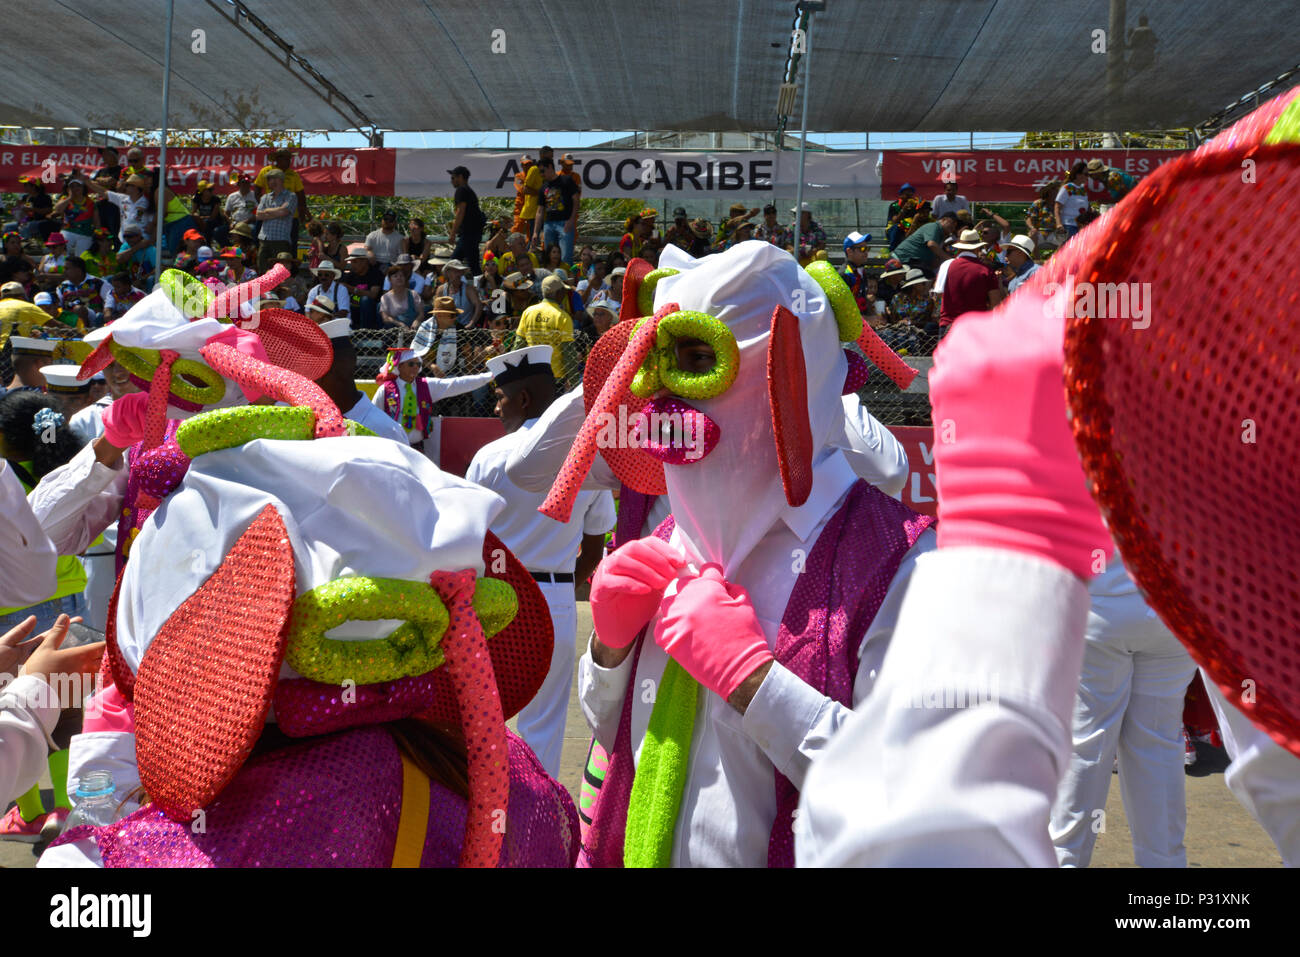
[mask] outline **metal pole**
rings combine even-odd
[[[167,143],[169,112],[169,88],[174,12],[174,0],[168,0],[167,30],[165,48],[165,59],[162,94],[162,118],[160,144],[159,177],[155,216],[156,235],[155,250],[155,281],[161,273],[162,264],[164,223],[166,209],[167,171]]]
[[[796,260],[798,258],[801,234],[801,223],[803,187],[804,186],[809,96],[809,77],[810,73],[812,13],[809,11],[805,37],[805,48],[803,54],[803,90],[801,142],[799,158],[796,203],[794,213],[793,242]]]

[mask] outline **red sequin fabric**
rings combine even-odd
[[[1283,746],[1300,756],[1300,595],[1296,575],[1300,549],[1294,518],[1300,438],[1292,420],[1300,377],[1300,329],[1295,320],[1300,258],[1287,248],[1257,264],[1213,237],[1257,233],[1260,222],[1289,222],[1300,209],[1300,143],[1295,142],[1300,91],[1292,91],[1262,107],[1204,147],[1147,175],[1105,218],[1085,229],[1053,261],[1049,281],[1075,284],[1066,323],[1065,376],[1073,429],[1086,474],[1129,571],[1154,609],[1235,705]],[[1263,494],[1273,519],[1253,529],[1246,509]],[[1290,142],[1264,142],[1280,121],[1291,129]]]
[[[200,353],[212,368],[223,376],[245,385],[251,385],[260,392],[293,406],[309,406],[316,415],[315,438],[346,435],[346,421],[333,403],[319,386],[295,372],[263,362],[239,352],[226,344],[217,342],[206,345],[200,349]]]

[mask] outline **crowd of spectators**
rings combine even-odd
[[[804,265],[829,257],[826,232],[803,203],[796,237],[790,210],[736,203],[716,222],[677,206],[664,229],[650,207],[627,218],[616,246],[576,245],[583,186],[571,156],[547,148],[521,158],[513,218],[488,221],[463,165],[447,171],[454,212],[447,245],[435,244],[424,221],[383,209],[376,229],[350,243],[342,223],[313,219],[302,179],[292,168],[292,150],[278,150],[260,171],[233,170],[219,193],[211,181],[198,182],[188,202],[168,188],[162,213],[164,262],[218,288],[249,280],[280,263],[289,275],[261,304],[307,313],[318,321],[348,316],[357,335],[388,345],[425,344],[426,368],[434,376],[456,376],[482,371],[486,358],[524,344],[553,344],[557,376],[565,386],[578,382],[589,346],[618,318],[624,267],[635,256],[654,264],[670,243],[699,258],[749,240],[767,241],[788,251]],[[924,201],[905,183],[889,208],[883,247],[856,230],[843,239],[842,272],[865,318],[895,350],[905,355],[929,355],[955,317],[967,311],[991,308],[1032,274],[1042,260],[1097,214],[1087,200],[1089,178],[1118,199],[1135,185],[1131,176],[1097,161],[1076,163],[1064,182],[1047,184],[1023,213],[1024,230],[962,194],[957,180],[945,182],[942,193]],[[158,272],[155,251],[157,169],[145,168],[142,150],[130,149],[124,163],[115,149],[104,147],[102,168],[68,174],[56,196],[34,178],[24,178],[25,197],[12,208],[0,260],[0,297],[26,299],[50,315],[45,334],[75,335],[111,321],[149,292]]]

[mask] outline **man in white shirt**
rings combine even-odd
[[[229,194],[226,198],[223,205],[227,219],[232,224],[253,222],[258,204],[258,198],[252,186],[252,176],[245,172],[239,174],[236,181],[236,190]]]
[[[366,236],[365,245],[377,266],[385,271],[395,261],[400,253],[401,243],[404,237],[400,230],[396,228],[396,213],[392,210],[387,210],[382,214],[380,228],[373,230]]]
[[[616,518],[612,495],[607,491],[578,492],[575,520],[564,524],[537,513],[546,494],[523,491],[506,476],[506,463],[515,447],[526,438],[555,396],[555,383],[550,363],[552,347],[543,345],[529,347],[486,360],[496,383],[497,411],[508,433],[478,450],[465,476],[504,497],[507,505],[490,527],[536,578],[550,608],[555,639],[551,668],[539,693],[518,715],[518,731],[551,775],[558,774],[573,676],[577,627],[575,583],[585,581],[599,562],[603,552],[605,533],[613,529]]]
[[[350,337],[352,332],[350,320],[345,317],[321,322],[321,328],[329,338],[333,349],[333,359],[329,370],[316,381],[347,419],[357,422],[382,437],[386,437],[405,445],[410,444],[405,430],[373,403],[367,395],[356,387],[356,353]]]
[[[955,180],[944,182],[944,193],[935,197],[932,201],[932,216],[936,221],[949,212],[955,213],[963,210],[970,211],[970,204],[966,197],[957,193],[958,184]]]
[[[311,270],[317,279],[317,284],[308,291],[306,299],[309,303],[313,302],[321,295],[328,295],[334,303],[334,318],[350,318],[350,296],[347,288],[339,281],[342,273],[330,260],[324,260],[318,266]]]

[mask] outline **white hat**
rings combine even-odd
[[[79,393],[88,391],[90,387],[90,380],[78,380],[77,376],[80,368],[78,365],[60,364],[41,367],[40,371],[45,380],[48,392],[65,393]]]
[[[533,375],[544,373],[551,374],[553,370],[551,364],[553,351],[550,345],[530,346],[501,355],[488,358],[485,363],[499,386]]]
[[[350,337],[352,329],[350,318],[346,317],[331,319],[319,324],[321,329],[331,340]]]
[[[406,361],[420,357],[412,348],[408,347],[401,347],[387,349],[388,363],[395,367]]]
[[[201,262],[212,260],[216,254],[210,246],[204,245],[199,247],[196,252],[196,261]]]
[[[314,298],[304,311],[316,311],[325,313],[332,316],[336,309],[336,305],[332,297],[326,294],[320,294]]]
[[[930,281],[920,269],[909,269],[905,277],[905,280],[899,288],[903,289]]]
[[[789,211],[794,212],[804,211],[811,212],[811,205],[805,201],[800,204],[800,207],[791,207]]]
[[[33,302],[36,306],[50,305],[54,305],[55,300],[52,294],[47,291],[36,292]]]
[[[972,251],[984,248],[988,245],[981,237],[978,231],[974,229],[968,229],[961,232],[957,242],[952,243],[952,248],[967,251]]]
[[[1032,259],[1036,246],[1031,237],[1023,234],[1019,234],[1012,237],[1007,243],[1007,247],[1015,247],[1027,256]]]
[[[336,267],[332,261],[328,260],[323,260],[320,264],[311,270],[315,275],[319,276],[323,273],[332,273],[337,278],[341,276],[342,272]]]
[[[12,347],[13,355],[25,355],[52,356],[58,340],[48,339],[40,339],[17,336],[10,336]]]
[[[605,300],[601,300],[588,305],[588,311],[596,309],[603,309],[610,312],[617,317],[620,303]]]

